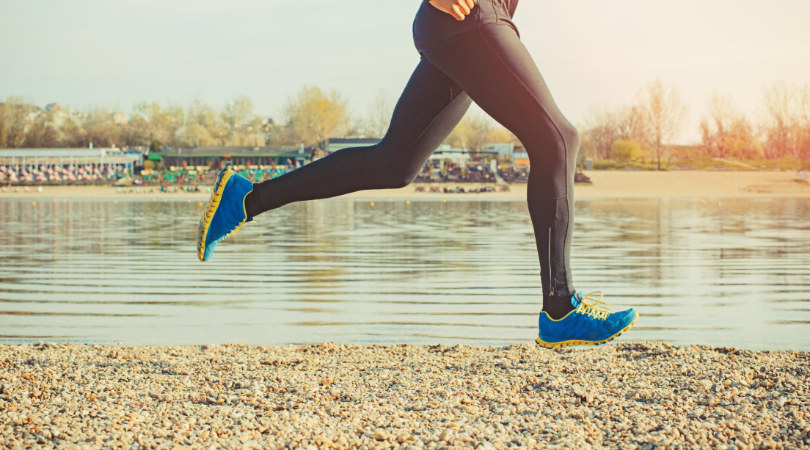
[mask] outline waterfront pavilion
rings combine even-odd
[[[206,147],[186,148],[166,148],[157,153],[150,153],[150,159],[155,158],[159,153],[161,161],[161,166],[165,168],[176,167],[191,167],[208,167],[216,169],[227,165],[259,167],[299,166],[311,161],[315,150],[311,147],[295,146],[280,146],[276,147],[264,146],[251,147],[243,146],[210,146]]]
[[[142,164],[143,157],[141,153],[136,151],[126,151],[116,148],[21,148],[17,149],[0,149],[0,182],[7,183],[89,182],[102,181],[120,178],[123,174],[131,173],[135,166]]]

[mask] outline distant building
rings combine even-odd
[[[112,114],[112,118],[114,123],[117,125],[127,125],[128,123],[128,119],[129,119],[128,115],[124,113],[117,112]]]
[[[281,146],[277,147],[263,146],[250,147],[234,146],[212,146],[208,147],[184,148],[169,148],[163,149],[158,153],[150,153],[149,159],[153,160],[162,159],[163,167],[180,166],[185,162],[187,166],[216,166],[219,162],[241,166],[251,165],[256,166],[288,165],[291,161],[294,164],[303,165],[312,160],[314,151],[313,147],[291,146]]]
[[[144,157],[138,152],[134,153],[115,148],[21,148],[19,149],[0,149],[0,168],[28,171],[37,170],[43,167],[76,167],[81,168],[88,167],[99,168],[103,167],[112,170],[113,168],[131,170],[136,166],[141,165]]]
[[[449,161],[455,164],[462,164],[470,160],[471,156],[469,152],[461,148],[453,148],[448,144],[441,144],[433,154],[429,157],[429,161]]]
[[[365,147],[375,145],[382,141],[378,138],[330,138],[320,145],[329,153],[331,153],[345,148],[354,147]]]
[[[529,157],[527,152],[516,152],[512,154],[512,158],[513,164],[516,169],[528,169],[530,164],[529,163]]]
[[[46,105],[45,110],[49,112],[52,111],[59,111],[63,110],[63,108],[59,103],[53,102],[55,103],[50,103]]]
[[[499,156],[510,156],[514,151],[515,145],[511,143],[491,143],[483,145],[482,149],[483,152],[496,154]]]

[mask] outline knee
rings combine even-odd
[[[536,130],[528,136],[524,137],[518,136],[526,147],[533,165],[537,164],[549,171],[556,172],[560,169],[575,162],[581,143],[579,133],[573,125],[565,121],[564,123],[557,125],[544,131]]]
[[[379,144],[364,148],[369,170],[366,176],[369,181],[370,188],[379,189],[396,189],[408,186],[415,180],[422,168],[423,161],[418,161],[403,155],[402,149],[389,147],[384,138]]]
[[[386,182],[389,188],[397,189],[405,187],[411,184],[415,180],[418,173],[415,173],[406,167],[394,167],[386,171]]]
[[[376,164],[373,164],[373,169],[370,177],[375,180],[372,184],[375,188],[384,189],[396,189],[405,187],[412,183],[416,178],[418,174],[418,170],[413,170],[407,163],[398,158],[385,158],[381,160],[379,158]]]
[[[569,161],[575,161],[581,145],[580,135],[576,127],[569,123],[567,123],[560,127],[560,133],[564,142],[564,147],[566,152],[566,156]]]

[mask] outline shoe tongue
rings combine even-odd
[[[574,308],[578,308],[580,305],[582,301],[581,292],[575,292],[571,297],[571,301],[570,299],[571,304]]]

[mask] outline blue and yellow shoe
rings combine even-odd
[[[236,233],[245,223],[252,222],[253,218],[248,219],[244,203],[246,197],[253,189],[253,183],[226,167],[220,171],[212,194],[200,220],[197,247],[198,258],[202,261],[206,261],[210,259],[218,242]]]
[[[558,320],[554,320],[544,311],[540,313],[539,322],[539,335],[535,342],[545,348],[557,349],[577,345],[599,345],[609,342],[634,326],[640,315],[632,309],[611,314],[607,303],[602,301],[602,292],[597,291],[590,293],[583,298],[581,291],[571,296],[571,304],[576,308]],[[599,294],[599,299],[590,298],[591,294]]]

